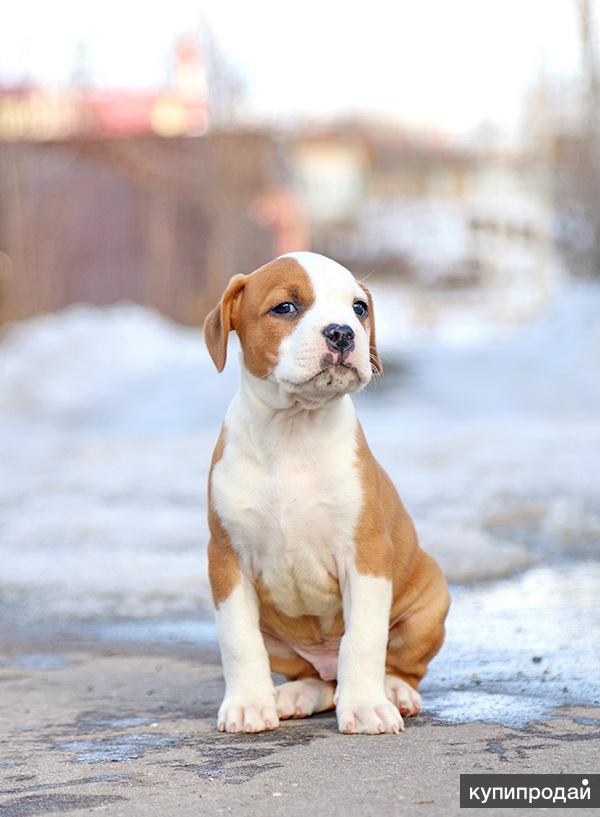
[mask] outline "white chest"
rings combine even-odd
[[[356,420],[350,400],[322,417],[297,418],[293,421],[281,423],[254,436],[238,424],[243,419],[231,411],[226,423],[224,455],[214,468],[212,479],[212,495],[215,508],[246,570],[266,584],[276,605],[289,616],[312,615],[323,617],[336,614],[340,604],[339,595],[331,591],[354,552],[354,531],[361,504],[362,493],[356,463]]]

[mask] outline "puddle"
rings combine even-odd
[[[591,726],[595,726],[600,727],[600,718],[587,717],[581,716],[577,716],[573,718],[575,723],[582,725]]]
[[[186,618],[184,619],[137,620],[130,620],[105,623],[95,628],[98,636],[103,640],[111,642],[146,643],[168,642],[173,643],[185,643],[197,645],[217,644],[215,624],[213,620]]]
[[[0,667],[12,669],[38,669],[42,670],[55,669],[62,669],[72,665],[72,660],[66,657],[58,655],[39,653],[28,653],[8,658],[0,661]]]
[[[81,763],[94,763],[119,762],[141,758],[147,751],[168,748],[182,743],[184,738],[174,737],[162,734],[146,733],[139,733],[114,736],[97,740],[62,742],[56,743],[59,748],[74,754],[73,761]]]
[[[19,798],[8,801],[3,804],[3,813],[8,817],[34,817],[38,815],[75,810],[91,810],[98,807],[124,802],[127,798],[117,795],[86,795],[53,794],[49,795],[32,795]]]
[[[143,716],[134,716],[130,717],[104,718],[84,718],[78,722],[78,733],[88,734],[93,732],[147,726],[151,724],[157,725],[156,718]]]
[[[114,782],[124,782],[130,780],[131,776],[125,773],[118,774],[103,774],[90,777],[81,778],[55,783],[43,783],[26,786],[20,786],[10,789],[4,789],[0,790],[0,795],[15,794],[27,794],[46,791],[68,787],[79,786],[84,786],[95,783]],[[36,775],[28,775],[19,777],[7,778],[17,783],[22,783],[26,780],[32,780],[37,779]]]

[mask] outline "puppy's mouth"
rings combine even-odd
[[[364,385],[363,380],[356,366],[350,363],[341,355],[334,360],[334,356],[330,354],[324,354],[320,361],[320,368],[312,375],[304,380],[292,383],[288,381],[288,385],[292,387],[295,391],[308,389],[320,392],[335,393],[351,392],[359,390]]]
[[[311,378],[312,380],[326,372],[331,371],[331,373],[344,373],[344,370],[352,372],[359,380],[361,378],[356,367],[347,361],[349,352],[345,353],[341,352],[335,361],[333,355],[328,353],[323,356],[320,362],[321,366],[320,370]]]

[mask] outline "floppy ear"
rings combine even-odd
[[[366,295],[368,300],[369,314],[370,337],[369,342],[370,350],[370,356],[372,369],[375,374],[382,374],[382,365],[378,353],[376,343],[375,319],[372,295],[367,287],[361,283],[360,285]]]
[[[219,302],[207,316],[204,323],[204,336],[206,345],[210,355],[218,371],[222,372],[226,363],[228,335],[233,327],[232,318],[232,311],[236,298],[245,285],[246,276],[239,274],[231,279]]]

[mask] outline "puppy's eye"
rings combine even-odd
[[[279,304],[270,310],[270,314],[280,316],[286,316],[291,317],[295,315],[298,311],[297,306],[291,302],[284,302]]]
[[[365,318],[368,314],[368,305],[364,301],[358,300],[354,302],[353,307],[355,314],[361,319]]]

